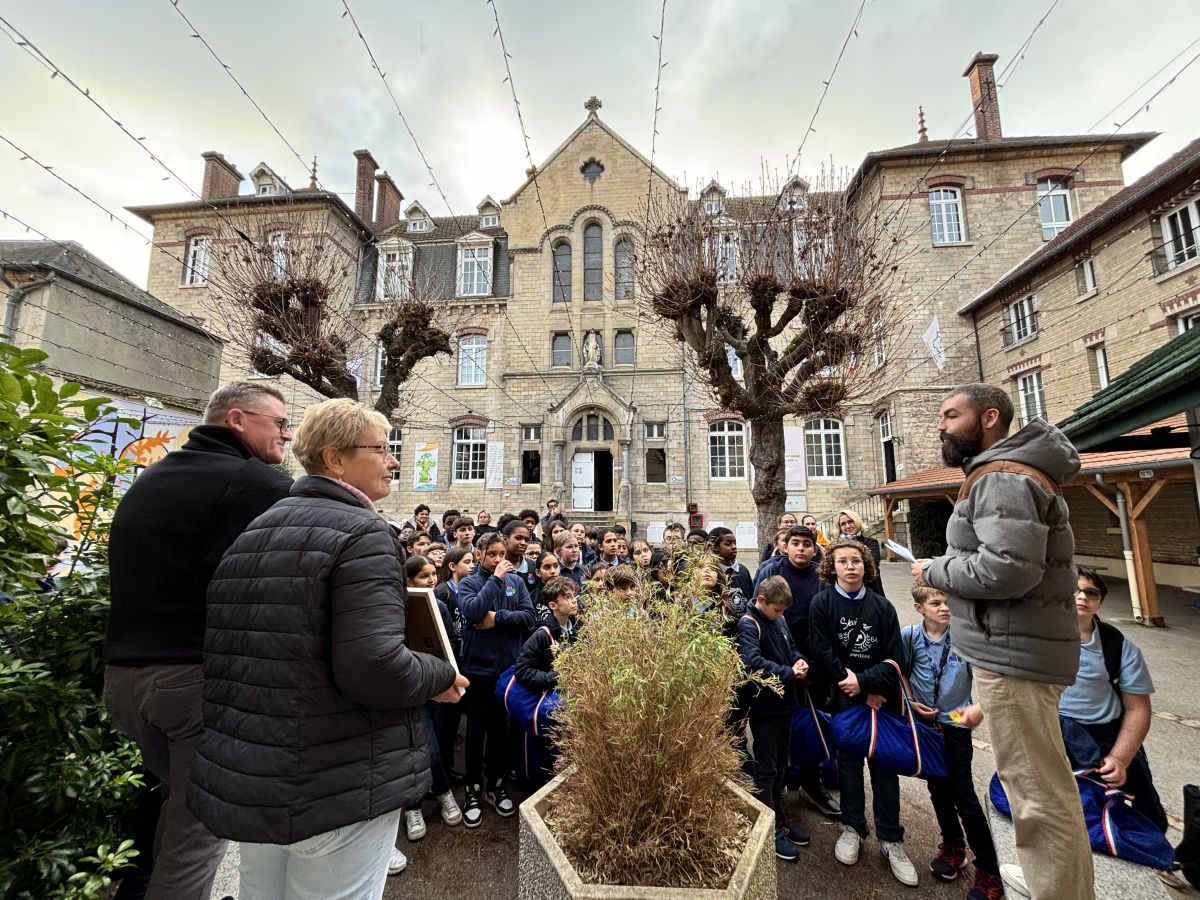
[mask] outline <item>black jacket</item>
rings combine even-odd
[[[291,495],[254,521],[224,556],[209,588],[204,663],[204,724],[187,799],[192,812],[221,838],[284,845],[418,803],[431,787],[430,760],[419,706],[452,685],[455,673],[448,663],[405,647],[405,579],[395,541],[386,522],[333,480],[307,476],[296,481]]]
[[[563,629],[552,615],[550,620],[541,624],[523,645],[515,664],[515,677],[520,684],[532,690],[541,691],[554,691],[557,687],[558,676],[553,667],[555,645],[575,641],[577,624],[572,620],[567,630]]]
[[[867,587],[876,593],[886,598],[883,586],[880,567],[882,558],[880,542],[876,539],[860,532],[849,538],[864,544],[868,549],[875,564],[877,575],[873,581],[867,583]]]
[[[793,643],[790,632],[783,619],[772,621],[766,618],[755,605],[751,605],[737,623],[737,640],[738,650],[747,673],[756,673],[778,676],[784,686],[783,697],[770,688],[753,685],[748,694],[750,716],[776,717],[787,716],[796,705],[795,687],[797,680],[792,667],[802,656]]]
[[[112,520],[109,545],[111,604],[105,652],[106,663],[123,666],[201,663],[205,623],[205,592],[223,554],[251,521],[288,495],[291,479],[257,458],[231,429],[214,425],[195,426],[184,446],[145,469],[123,495]]]

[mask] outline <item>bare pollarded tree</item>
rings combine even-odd
[[[738,413],[750,424],[753,489],[760,533],[771,533],[786,502],[784,420],[788,416],[808,417],[840,414],[847,404],[865,397],[886,371],[879,365],[902,330],[895,301],[901,286],[899,266],[906,244],[877,212],[861,211],[829,182],[817,191],[795,178],[785,189],[704,204],[680,194],[655,199],[644,208],[644,244],[637,261],[643,322],[661,325],[668,336],[686,347],[685,357],[722,409]]]
[[[374,408],[390,418],[401,405],[401,390],[421,360],[452,352],[453,310],[431,285],[413,277],[412,254],[377,263],[386,269],[370,285],[360,286],[359,248],[327,209],[284,202],[231,222],[227,215],[213,224],[207,307],[219,331],[262,375],[287,375],[325,397],[361,400],[364,396],[364,365],[383,347],[373,391]],[[365,291],[373,305],[368,313],[358,301]]]

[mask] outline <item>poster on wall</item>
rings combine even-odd
[[[416,443],[415,448],[415,454],[413,476],[413,490],[424,491],[431,491],[436,490],[438,481],[438,469],[439,443],[434,442],[430,443]]]
[[[504,483],[503,473],[504,457],[504,441],[488,441],[486,451],[486,477],[485,488],[490,489],[500,489]]]
[[[653,521],[646,524],[646,540],[653,545],[658,545],[662,543],[664,538],[666,523],[665,521]]]
[[[739,521],[734,530],[737,542],[739,548],[758,548],[758,531],[756,522]]]
[[[802,492],[806,490],[806,477],[804,443],[804,430],[802,426],[788,426],[784,425],[784,436],[785,490],[789,492]]]

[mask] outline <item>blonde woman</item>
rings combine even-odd
[[[881,554],[881,548],[878,540],[865,534],[862,521],[852,510],[843,510],[838,513],[837,520],[838,536],[840,540],[854,540],[866,546],[875,564],[876,577],[866,585],[881,596],[885,596],[880,572]]]
[[[294,436],[293,453],[308,474],[295,482],[290,494],[250,524],[221,560],[208,593],[204,665],[204,726],[188,796],[190,809],[217,835],[241,842],[240,897],[245,900],[299,896],[369,900],[381,898],[388,873],[402,870],[406,862],[394,845],[403,806],[418,804],[431,787],[430,759],[420,708],[429,699],[455,703],[467,682],[448,663],[405,646],[406,578],[395,541],[373,505],[389,493],[397,460],[389,453],[387,418],[357,402],[338,398],[310,406]]]

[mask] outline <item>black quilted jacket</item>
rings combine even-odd
[[[204,656],[204,728],[188,794],[189,807],[216,835],[240,841],[287,844],[418,803],[430,788],[429,756],[418,707],[453,684],[454,672],[446,662],[405,648],[405,579],[397,548],[386,522],[331,479],[309,476],[296,481],[289,496],[253,521],[222,558],[209,589]]]

